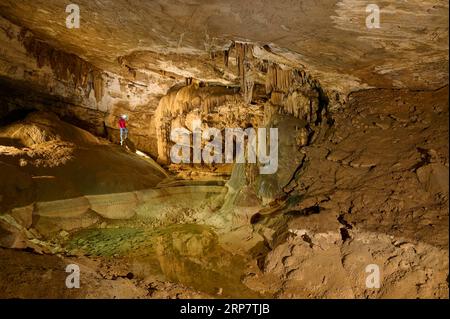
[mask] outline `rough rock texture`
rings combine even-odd
[[[150,160],[145,160],[136,155],[100,139],[85,131],[62,121],[55,114],[38,112],[29,114],[24,120],[0,128],[0,139],[3,143],[0,147],[0,164],[3,176],[1,183],[2,196],[0,206],[3,211],[13,208],[25,206],[31,203],[78,198],[84,195],[98,195],[133,191],[155,186],[168,175],[154,162]],[[81,212],[87,209],[86,205],[82,203],[72,203],[68,205],[73,213],[77,206]]]
[[[177,298],[211,298],[210,295],[193,290],[180,284],[175,284],[159,280],[157,276],[148,276],[144,280],[136,278],[127,268],[123,261],[116,261],[97,259],[52,256],[46,255],[36,255],[20,251],[0,249],[0,265],[1,273],[0,284],[1,290],[0,297],[5,298],[56,298],[60,299],[73,298],[97,298],[101,296],[105,298],[154,298],[158,299]],[[65,269],[68,264],[76,264],[80,266],[80,270],[83,274],[82,289],[67,289],[65,283],[67,275]]]
[[[435,92],[418,92],[382,90],[360,91],[349,98],[351,109],[333,114],[335,122],[328,132],[300,151],[306,155],[293,181],[294,187],[288,200],[280,203],[253,221],[257,225],[270,225],[277,235],[269,235],[271,250],[261,263],[261,271],[251,275],[246,281],[250,287],[269,290],[279,297],[326,298],[342,297],[349,298],[376,297],[401,298],[414,296],[427,298],[448,297],[448,165],[448,89]],[[383,282],[380,290],[365,290],[365,266],[373,263],[380,266]]]
[[[366,2],[357,0],[304,2],[285,0],[274,3],[270,1],[216,1],[205,3],[198,1],[160,1],[131,3],[127,1],[109,1],[93,2],[86,0],[78,1],[81,11],[81,28],[77,30],[66,29],[66,16],[64,4],[57,1],[24,1],[2,0],[0,8],[2,15],[8,17],[69,52],[73,52],[100,67],[112,71],[119,70],[118,58],[144,51],[159,55],[159,62],[150,60],[150,64],[160,63],[160,70],[177,73],[177,69],[194,74],[204,74],[194,65],[189,65],[189,59],[183,59],[189,67],[177,68],[170,58],[165,59],[164,55],[176,54],[207,58],[216,51],[223,51],[228,48],[230,40],[246,40],[276,46],[280,55],[306,65],[329,83],[345,89],[360,87],[364,84],[381,86],[407,86],[413,88],[436,88],[446,81],[448,40],[448,1],[435,0],[399,2],[383,1],[377,3],[381,9],[381,29],[366,29]]]
[[[117,117],[126,112],[130,117],[130,138],[138,148],[157,158],[161,156],[157,143],[159,131],[158,115],[154,114],[161,98],[176,84],[189,83],[194,79],[202,82],[238,85],[244,102],[250,103],[261,85],[267,86],[264,98],[278,104],[283,103],[288,110],[293,110],[296,103],[304,104],[310,98],[318,98],[308,89],[286,91],[296,77],[320,89],[320,98],[328,100],[331,107],[338,107],[345,103],[349,92],[368,87],[407,87],[411,89],[435,89],[447,84],[448,64],[448,3],[444,1],[380,3],[382,24],[380,29],[367,29],[364,23],[367,15],[363,1],[322,1],[312,4],[281,1],[275,5],[260,1],[253,1],[243,4],[238,1],[203,3],[199,2],[169,1],[131,4],[125,1],[101,2],[80,1],[81,29],[68,29],[65,25],[67,15],[64,5],[53,1],[23,1],[19,3],[3,0],[0,4],[0,40],[2,44],[0,70],[1,80],[16,90],[6,90],[8,96],[6,112],[18,108],[37,108],[42,102],[72,122],[117,142]],[[16,87],[25,87],[26,94]]]
[[[149,145],[148,138],[155,134],[152,128],[153,123],[149,120],[159,101],[158,97],[175,83],[171,80],[165,80],[160,77],[154,79],[151,75],[146,78],[146,85],[139,81],[129,80],[119,75],[103,70],[73,54],[55,48],[35,37],[31,32],[12,24],[8,20],[0,18],[1,29],[0,34],[2,46],[6,49],[2,52],[2,61],[0,71],[1,90],[3,98],[3,106],[0,112],[0,117],[4,118],[18,110],[27,109],[51,110],[67,120],[90,131],[94,134],[107,137],[117,142],[117,120],[121,114],[127,113],[132,120],[130,130],[130,137],[139,148],[150,153],[154,152],[157,145]]]
[[[217,56],[206,58],[205,63],[214,64],[214,69],[220,74],[215,78],[205,78],[198,76],[193,80],[192,74],[172,75],[162,71],[160,66],[148,67],[148,61],[160,57],[141,54],[120,58],[119,62],[128,66],[131,58],[145,61],[138,67],[145,71],[143,77],[122,75],[99,69],[93,64],[74,55],[55,48],[39,39],[28,30],[17,26],[2,18],[2,40],[7,48],[4,53],[1,77],[5,105],[0,116],[7,118],[24,109],[34,109],[51,110],[72,123],[82,127],[97,135],[107,137],[114,142],[118,142],[117,122],[119,114],[129,114],[129,137],[138,149],[145,151],[163,163],[167,163],[167,150],[170,143],[168,133],[172,127],[181,127],[185,126],[195,118],[202,120],[210,127],[240,126],[261,126],[262,107],[254,105],[269,100],[275,105],[283,106],[286,113],[314,122],[324,107],[338,107],[345,103],[345,97],[333,89],[328,92],[304,68],[287,59],[278,58],[269,47],[262,47],[255,44],[232,42],[226,50],[226,58],[216,62]],[[182,117],[170,125],[173,117]],[[168,58],[177,61],[177,57],[169,54]],[[234,66],[228,61],[234,56]],[[202,70],[202,75],[208,74],[207,70]],[[190,62],[195,58],[188,56]],[[187,65],[179,65],[185,69]]]
[[[67,29],[65,4],[55,0],[0,1],[0,247],[0,271],[0,297],[130,298],[240,297],[311,298],[448,298],[448,173],[448,0],[380,1],[381,29],[366,29],[366,0],[324,1],[210,1],[182,0],[172,1],[80,0],[81,29]],[[182,127],[192,132],[198,120],[203,128],[278,128],[278,170],[275,174],[259,175],[259,164],[172,164],[169,158],[172,129]],[[79,263],[83,273],[82,290],[67,290],[64,284],[65,265]],[[381,289],[366,288],[366,266],[376,263],[381,269]],[[123,148],[119,147],[118,117],[127,113],[129,134]]]
[[[17,264],[10,265],[9,257],[43,264],[26,276],[42,279],[45,287],[51,287],[55,297],[131,297],[135,298],[190,297],[357,298],[447,298],[448,291],[448,144],[448,90],[421,92],[376,89],[358,92],[349,97],[351,109],[332,113],[333,123],[310,124],[313,135],[306,144],[280,143],[280,170],[275,176],[264,180],[251,178],[252,168],[237,164],[227,185],[228,192],[217,182],[165,180],[152,189],[120,194],[93,195],[56,202],[45,202],[13,209],[0,217],[1,246],[33,250],[34,254],[1,250],[2,273],[15,283],[23,272]],[[63,267],[73,262],[80,264],[84,273],[83,289],[74,295],[61,284]],[[27,281],[27,285],[4,285],[3,296],[49,297],[45,290],[33,290],[33,281]],[[366,267],[371,264],[379,265],[381,273],[381,289],[369,289],[365,287]],[[281,122],[287,134],[306,121],[276,112],[271,118]],[[51,125],[33,113],[26,122],[37,125]],[[33,137],[43,140],[53,131],[40,128]],[[95,137],[76,129],[79,143]],[[117,221],[115,212],[126,213],[128,208],[136,208],[134,217],[122,215]],[[16,131],[13,124],[3,131],[22,136],[23,125]],[[110,209],[118,202],[120,210]]]

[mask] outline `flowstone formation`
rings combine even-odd
[[[365,29],[366,7],[361,1],[348,0],[293,4],[290,0],[268,1],[212,0],[207,3],[191,1],[77,1],[81,11],[80,29],[67,29],[65,8],[56,0],[15,1],[0,0],[0,239],[0,297],[19,298],[448,298],[448,2],[437,0],[380,3],[383,13],[381,29]],[[212,136],[194,135],[210,129],[220,132],[220,160],[210,162],[193,159],[213,141]],[[83,289],[67,289],[65,282],[67,264],[77,264],[83,274]],[[171,151],[179,144],[173,136],[180,129],[189,137],[182,144],[190,152],[186,161],[174,161]],[[251,149],[262,142],[266,157],[275,149],[276,170],[261,174],[267,164]],[[367,265],[379,266],[381,286],[375,289],[366,286]],[[125,114],[128,136],[121,146],[118,120]],[[226,137],[227,129],[241,130],[247,135]],[[277,140],[271,142],[272,130],[276,131]]]

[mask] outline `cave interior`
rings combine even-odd
[[[378,18],[376,11],[367,11],[367,1],[351,0],[328,1],[208,0],[103,1],[77,0],[75,5],[56,0],[0,0],[0,298],[448,298],[449,178],[448,127],[448,0],[378,1],[380,25],[369,25]],[[77,265],[83,286],[74,290],[67,286],[67,265]],[[381,285],[367,285],[367,266],[379,268]],[[124,118],[128,134],[121,139],[120,118]]]

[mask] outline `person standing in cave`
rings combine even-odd
[[[120,118],[118,123],[120,131],[120,144],[123,145],[123,142],[127,139],[128,135],[127,122],[127,115],[122,115]]]

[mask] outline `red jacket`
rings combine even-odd
[[[126,128],[126,120],[122,118],[120,118],[118,123],[120,128]]]

